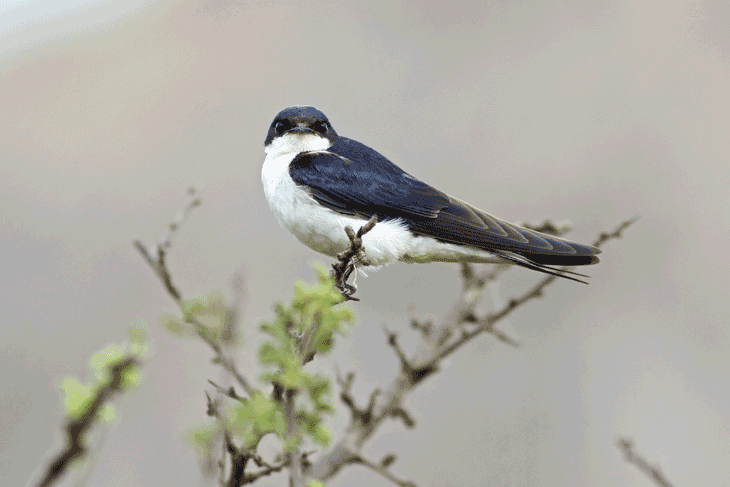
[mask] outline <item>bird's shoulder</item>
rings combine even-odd
[[[322,204],[338,211],[354,212],[365,215],[376,214],[381,218],[393,218],[402,216],[434,218],[440,209],[449,202],[448,196],[407,173],[380,153],[362,143],[343,137],[339,137],[328,149],[318,151],[304,152],[296,156],[289,165],[289,174],[296,183],[307,187],[314,198]]]

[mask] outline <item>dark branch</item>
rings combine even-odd
[[[627,462],[635,464],[638,469],[654,480],[660,487],[672,487],[672,485],[664,476],[660,470],[659,466],[652,466],[643,458],[633,450],[633,440],[626,438],[621,438],[617,441],[617,445],[624,454]]]
[[[379,389],[374,389],[370,396],[368,406],[364,409],[360,409],[357,405],[352,395],[350,390],[355,377],[354,373],[350,372],[344,380],[341,377],[338,370],[336,370],[336,380],[341,389],[340,398],[345,405],[350,409],[353,420],[365,425],[370,422],[377,398],[380,393]]]
[[[388,339],[388,344],[395,352],[400,362],[402,371],[407,375],[414,384],[422,380],[437,370],[437,366],[434,362],[423,367],[414,367],[409,361],[404,352],[399,345],[397,339],[397,334],[388,330],[385,326],[382,328]]]
[[[111,376],[108,384],[100,389],[86,411],[77,420],[71,421],[66,425],[67,443],[66,449],[57,456],[50,465],[45,476],[37,486],[41,487],[50,486],[61,477],[72,460],[83,456],[87,450],[84,442],[86,432],[95,424],[99,409],[106,403],[110,401],[115,394],[121,391],[122,385],[122,378],[125,370],[130,367],[139,365],[138,359],[128,356],[110,368]]]

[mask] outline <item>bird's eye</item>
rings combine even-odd
[[[281,122],[276,122],[276,123],[274,126],[275,131],[280,135],[284,133],[285,129],[285,127],[283,123]]]
[[[314,125],[314,129],[318,132],[322,134],[326,134],[328,127],[329,123],[325,121],[323,122],[318,122]]]

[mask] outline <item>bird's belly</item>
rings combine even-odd
[[[316,251],[333,257],[347,248],[349,241],[344,229],[347,224],[357,228],[365,222],[358,224],[361,220],[341,215],[322,206],[313,199],[305,188],[298,185],[289,176],[288,167],[295,154],[289,154],[279,157],[267,157],[262,168],[262,177],[265,195],[274,215],[283,227],[295,236],[298,240]]]
[[[295,199],[288,211],[274,211],[281,225],[291,233],[301,242],[316,251],[333,257],[346,249],[349,243],[344,228],[348,223],[339,221],[335,213],[320,206],[316,202],[312,203]],[[327,212],[334,213],[329,216]]]

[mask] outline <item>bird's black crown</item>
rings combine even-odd
[[[329,122],[325,114],[313,107],[309,106],[291,106],[279,112],[274,119],[271,124],[265,140],[265,146],[269,145],[275,138],[290,131],[309,132],[320,135],[334,141],[337,137],[336,133]]]

